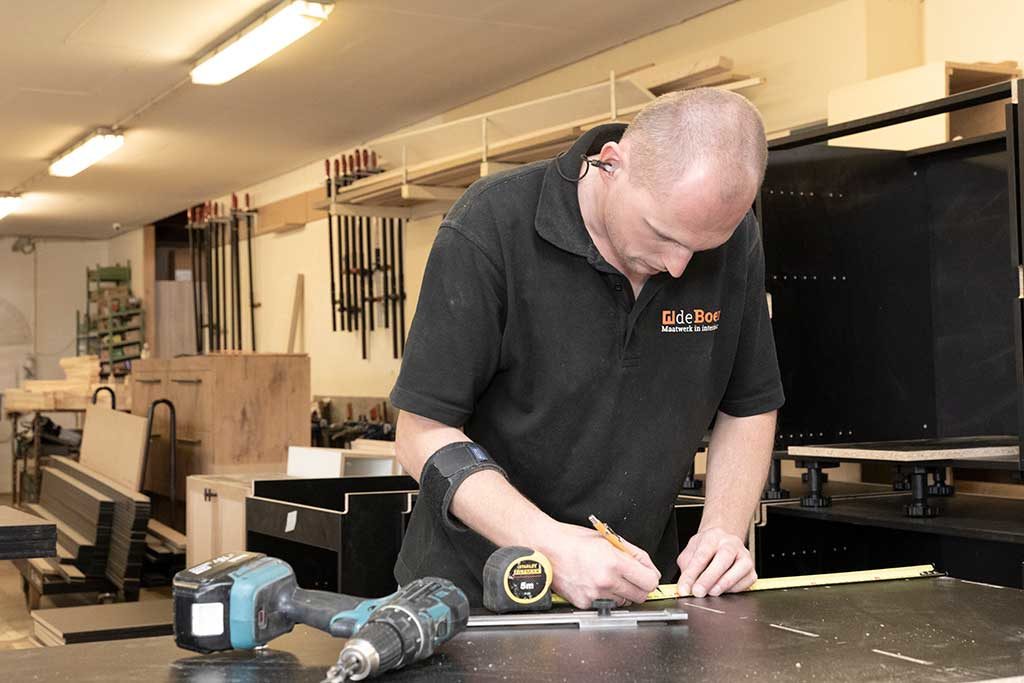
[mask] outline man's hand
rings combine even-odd
[[[631,555],[618,550],[595,530],[579,526],[558,523],[554,533],[547,534],[543,543],[538,543],[536,547],[550,559],[553,567],[553,590],[578,608],[589,609],[594,599],[611,598],[619,605],[644,602],[648,594],[657,587],[661,576],[646,552],[626,542]]]
[[[692,537],[677,559],[677,563],[682,572],[679,582],[680,595],[691,594],[696,597],[717,596],[729,592],[741,592],[750,587],[757,578],[754,568],[754,564],[749,552],[740,538],[717,527],[711,527],[700,531]]]

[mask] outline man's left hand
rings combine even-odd
[[[691,594],[696,597],[716,596],[729,592],[741,592],[750,587],[757,578],[752,557],[740,538],[718,527],[711,527],[702,530],[692,537],[677,559],[677,563],[682,572],[679,581],[680,596]]]

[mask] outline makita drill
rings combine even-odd
[[[415,580],[387,597],[372,599],[298,588],[292,568],[284,561],[256,553],[243,552],[226,554],[177,573],[173,582],[175,640],[180,647],[205,653],[233,649],[251,649],[265,646],[270,640],[291,631],[296,623],[306,624],[336,636],[350,639],[328,676],[330,680],[358,680],[427,658],[441,645],[466,628],[470,608],[465,594],[446,579],[426,578]]]

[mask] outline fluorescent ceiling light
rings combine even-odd
[[[19,207],[23,200],[20,195],[0,195],[0,219],[2,219],[14,211]]]
[[[79,144],[64,152],[52,162],[49,168],[49,173],[54,176],[68,177],[74,176],[107,156],[122,146],[124,140],[123,135],[100,128]]]
[[[318,2],[310,0],[287,0],[246,28],[238,35],[219,47],[200,61],[190,73],[192,82],[197,84],[218,85],[229,81],[260,63],[305,35],[326,20],[334,7],[333,2]]]

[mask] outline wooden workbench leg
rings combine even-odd
[[[34,585],[29,582],[26,598],[26,603],[30,611],[33,610],[39,609],[41,598],[41,591]]]
[[[40,474],[41,470],[40,456],[41,450],[41,433],[42,417],[41,413],[37,411],[34,415],[33,424],[33,473],[32,478],[33,494],[31,500],[34,503],[38,502],[41,494],[41,478]]]
[[[20,493],[18,469],[18,452],[17,427],[18,413],[11,413],[11,431],[12,465],[12,504],[17,507],[20,503]]]

